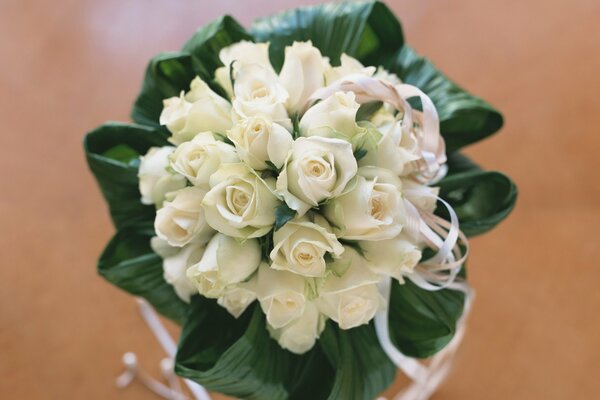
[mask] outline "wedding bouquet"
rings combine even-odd
[[[398,366],[414,379],[422,390],[433,387],[435,365],[417,364],[415,358],[428,358],[446,348],[455,336],[470,295],[463,265],[468,252],[467,237],[488,231],[509,214],[516,200],[516,187],[501,173],[483,171],[456,150],[496,132],[502,125],[502,116],[485,102],[459,88],[405,44],[400,24],[386,6],[379,2],[351,2],[301,8],[256,21],[249,33],[228,16],[200,28],[179,52],[159,54],[151,60],[131,115],[136,124],[108,123],[89,133],[84,141],[88,162],[108,203],[117,232],[99,259],[98,272],[117,286],[148,301],[159,313],[183,325],[175,365],[178,374],[216,391],[247,399],[371,399],[392,383]]]

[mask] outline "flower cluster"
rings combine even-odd
[[[414,180],[415,163],[423,157],[419,149],[417,127],[407,129],[402,113],[383,103],[360,104],[355,92],[337,91],[317,102],[311,96],[318,90],[350,75],[362,75],[376,78],[394,86],[400,83],[397,77],[380,68],[366,67],[354,58],[342,54],[340,66],[333,66],[311,42],[296,42],[285,49],[285,61],[278,74],[270,63],[268,44],[241,41],[219,52],[224,66],[216,70],[214,80],[228,97],[219,96],[205,81],[195,77],[188,92],[165,100],[160,122],[171,132],[171,147],[153,148],[141,159],[139,174],[141,202],[157,206],[153,249],[163,257],[164,277],[185,302],[195,293],[214,299],[237,319],[253,301],[258,301],[266,317],[268,330],[281,346],[295,353],[304,353],[313,346],[328,318],[336,322],[342,330],[368,323],[385,304],[376,284],[388,276],[402,282],[420,260],[422,245],[404,232],[407,215],[405,199],[430,213],[435,206],[436,189]]]

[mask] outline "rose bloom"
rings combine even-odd
[[[305,42],[295,42],[290,46],[286,46],[285,51],[285,59],[279,77],[280,82],[285,88],[289,95],[286,105],[289,112],[294,113],[299,112],[303,107],[305,103],[312,93],[318,89],[324,86],[324,72],[327,65],[318,48],[314,47],[311,41]]]
[[[328,317],[337,322],[341,329],[350,329],[368,323],[384,303],[376,285],[380,279],[368,267],[365,260],[352,248],[346,247],[342,259],[336,263],[344,265],[345,271],[339,276],[333,273],[327,277],[319,289],[319,296],[315,301],[320,311]]]
[[[300,120],[299,126],[302,136],[307,136],[338,137],[349,140],[361,130],[356,122],[356,114],[360,106],[356,101],[354,93],[338,91],[309,108]]]
[[[416,245],[402,234],[392,239],[376,241],[360,241],[359,244],[365,254],[366,259],[370,268],[379,275],[388,276],[396,279],[400,283],[404,283],[404,276],[413,273],[416,266],[420,260],[422,255],[421,251]]]
[[[275,329],[268,325],[267,327],[272,337],[278,342],[281,347],[297,354],[303,354],[312,348],[325,326],[325,317],[319,313],[318,309],[314,303],[310,302],[306,302],[303,313],[297,318],[282,328]]]
[[[157,211],[154,225],[157,236],[166,241],[170,246],[181,247],[192,242],[206,242],[214,233],[213,229],[206,223],[204,212],[201,206],[202,201],[207,191],[198,187],[187,187],[175,193],[175,198],[171,201],[166,201],[161,209]]]
[[[231,115],[231,104],[226,100],[218,95],[203,81],[197,77],[191,82],[191,89],[185,96],[183,93],[178,97],[171,97],[163,101],[164,107],[160,116],[160,124],[165,125],[172,134],[170,141],[175,144],[179,144],[192,139],[200,132],[210,131],[224,134],[232,126]]]
[[[373,167],[361,167],[358,172],[356,184],[350,191],[329,202],[323,206],[323,212],[325,216],[336,229],[337,235],[342,238],[352,240],[380,240],[393,238],[400,233],[405,222],[405,211],[400,190],[402,186],[400,179],[387,170]]]
[[[275,209],[280,202],[273,193],[275,182],[274,178],[263,179],[241,162],[235,164],[222,164],[218,170],[211,176],[209,183],[211,188],[204,198],[202,203],[208,224],[221,233],[238,238],[253,238],[266,235],[271,229],[275,221]]]
[[[334,257],[341,255],[344,249],[330,229],[329,225],[322,216],[314,216],[315,222],[311,222],[307,217],[288,222],[273,234],[274,247],[270,254],[272,262],[271,269],[285,270],[308,277],[321,277],[325,275],[326,269],[325,254],[329,253]]]
[[[273,269],[264,262],[258,269],[257,286],[257,296],[268,323],[273,329],[278,329],[283,327],[303,314],[306,302],[305,291],[305,280],[301,276],[285,271],[278,271]]]
[[[252,277],[249,281],[240,283],[239,284],[229,285],[223,292],[217,301],[218,304],[226,309],[230,314],[236,318],[239,318],[249,305],[256,300],[256,278]]]
[[[270,161],[276,168],[281,168],[293,143],[293,138],[290,132],[282,126],[273,122],[266,118],[260,116],[239,120],[237,123],[228,133],[228,137],[234,144],[239,156],[247,165],[256,170],[263,170],[268,167],[267,162]]]
[[[168,193],[184,188],[186,184],[185,178],[178,174],[174,174],[168,171],[169,161],[169,157],[176,148],[170,146],[163,147],[152,147],[140,160],[140,164],[138,172],[139,184],[139,188],[141,195],[141,202],[144,204],[155,204],[159,207],[162,206],[163,201]]]
[[[334,67],[328,66],[325,71],[325,75],[326,85],[329,85],[338,80],[346,76],[353,74],[358,74],[372,77],[376,70],[376,68],[372,66],[366,67],[356,59],[343,53],[340,58],[340,65]]]
[[[211,298],[218,298],[225,293],[228,286],[240,283],[247,279],[258,267],[261,257],[260,245],[257,240],[252,239],[241,242],[231,237],[217,233],[208,244],[201,260],[187,270],[187,276],[196,287],[201,295]]]
[[[352,145],[344,140],[318,137],[298,138],[294,143],[290,155],[277,179],[277,190],[283,197],[290,208],[296,210],[301,217],[312,207],[317,207],[321,201],[339,196],[345,190],[346,186],[355,174],[357,170],[357,164],[353,154]]]
[[[211,132],[201,132],[194,137],[191,141],[182,143],[177,148],[171,156],[171,165],[174,170],[188,179],[193,185],[198,186],[208,187],[209,178],[218,168],[223,163],[229,163],[240,162],[234,147],[221,141],[216,140]]]

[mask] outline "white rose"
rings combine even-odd
[[[360,129],[355,120],[357,112],[360,106],[356,101],[354,92],[337,91],[327,98],[317,103],[308,109],[301,119],[299,125],[301,136],[315,136],[352,138]]]
[[[287,102],[287,108],[291,113],[300,111],[308,98],[312,95],[314,91],[324,86],[324,75],[325,65],[324,60],[318,48],[314,47],[311,41],[305,42],[294,42],[292,46],[287,46],[285,50],[285,60],[279,75],[280,81],[290,95]]]
[[[437,204],[437,199],[439,195],[439,187],[435,187],[427,186],[409,179],[402,179],[404,194],[407,200],[420,210],[431,213],[435,211]]]
[[[174,170],[187,178],[193,185],[207,187],[210,177],[218,168],[223,163],[228,163],[239,162],[236,152],[234,147],[221,141],[216,140],[211,132],[200,132],[191,141],[180,144],[171,156],[171,165]]]
[[[301,276],[285,271],[280,271],[272,269],[265,262],[259,267],[257,281],[257,296],[268,323],[271,327],[276,329],[281,328],[302,315],[304,312],[306,302],[305,291],[305,281]]]
[[[271,161],[277,168],[281,168],[293,143],[293,138],[289,131],[282,126],[267,119],[259,116],[240,120],[237,123],[228,133],[229,139],[234,143],[240,158],[253,169],[258,170],[263,170],[267,168],[267,161]]]
[[[369,76],[373,76],[376,70],[374,66],[365,67],[356,59],[345,54],[342,54],[340,60],[342,65],[334,67],[330,67],[326,69],[325,74],[326,85],[329,85],[334,82],[346,76],[353,74],[359,74]]]
[[[402,276],[413,273],[415,267],[421,259],[422,254],[420,249],[406,238],[400,235],[396,238],[378,241],[361,241],[360,245],[372,270],[381,275],[390,276],[396,279],[401,283],[405,282]]]
[[[218,304],[226,309],[230,314],[236,318],[238,318],[255,299],[256,301],[256,278],[254,277],[248,281],[227,287],[217,301]]]
[[[248,64],[239,69],[234,85],[233,108],[235,112],[234,117],[245,118],[255,116],[262,116],[282,125],[287,128],[291,128],[291,124],[287,112],[285,108],[285,104],[289,96],[285,88],[280,84],[277,76],[274,71],[257,64]]]
[[[379,66],[373,77],[377,78],[393,85],[397,85],[402,84],[402,82],[399,77],[395,74],[391,72],[380,66]]]
[[[214,232],[210,226],[206,223],[201,203],[207,191],[198,187],[187,187],[175,193],[174,199],[169,202],[165,202],[163,208],[157,211],[154,225],[157,236],[165,240],[172,246],[181,247],[192,242],[205,242],[211,237]]]
[[[233,75],[235,76],[238,69],[247,64],[258,64],[272,70],[269,58],[269,43],[255,43],[248,41],[240,41],[224,48],[219,53],[219,57],[224,66],[219,68],[215,72],[215,79],[226,91],[230,97],[234,94],[230,77],[232,74],[230,69],[233,62]]]
[[[209,184],[211,188],[204,198],[202,203],[208,224],[220,232],[230,236],[241,238],[253,238],[263,236],[270,231],[275,221],[275,209],[279,203],[278,199],[273,193],[275,183],[274,178],[262,179],[245,165],[241,163],[235,164],[224,164],[211,176]]]
[[[336,227],[338,237],[351,240],[380,240],[392,238],[398,235],[401,231],[405,222],[405,211],[400,190],[402,186],[401,180],[386,170],[373,167],[363,167],[359,169],[356,184],[350,191],[330,201],[323,206],[323,213],[330,223]]]
[[[222,297],[229,286],[242,282],[252,275],[259,265],[261,257],[261,248],[257,240],[248,240],[241,242],[231,237],[218,233],[209,241],[201,261],[187,269],[187,276],[196,287],[199,293],[205,297],[214,298]]]
[[[325,254],[329,253],[334,257],[340,256],[344,250],[334,234],[329,230],[329,226],[323,217],[317,215],[313,223],[306,218],[290,221],[274,233],[273,238],[274,247],[270,254],[272,262],[271,268],[279,270],[285,270],[308,277],[321,277],[325,275],[326,269]]]
[[[169,155],[173,152],[175,148],[171,146],[164,147],[152,147],[145,155],[141,157],[138,173],[139,183],[139,188],[141,195],[141,202],[144,204],[155,204],[160,207],[167,193],[181,189],[187,185],[184,177],[177,174],[174,174],[168,171],[169,161]]]
[[[357,171],[357,164],[352,151],[352,145],[344,140],[318,137],[300,138],[294,141],[291,153],[277,179],[277,190],[284,198],[289,207],[297,211],[300,216],[304,215],[310,208],[318,206],[321,201],[335,197],[341,194]]]
[[[340,276],[333,274],[327,277],[319,289],[319,296],[315,301],[320,311],[328,317],[337,322],[341,329],[350,329],[368,323],[374,316],[380,307],[384,304],[384,300],[381,296],[376,285],[380,280],[374,273],[370,271],[365,261],[354,249],[347,247],[342,257],[350,264],[345,272]]]
[[[187,245],[182,248],[172,247],[165,241],[157,237],[153,237],[151,241],[151,246],[154,252],[160,255],[163,259],[163,277],[167,283],[171,285],[179,298],[188,304],[190,301],[190,297],[198,291],[188,279],[186,275],[186,270],[192,265],[198,262],[204,253],[205,245],[200,243],[192,243]]]
[[[310,302],[306,302],[303,314],[295,320],[282,328],[275,329],[268,325],[268,329],[272,337],[278,342],[281,347],[297,354],[303,354],[312,348],[325,326],[325,319],[323,315],[319,313],[318,309],[314,303]]]
[[[197,77],[191,82],[191,89],[185,96],[183,93],[178,97],[173,97],[163,100],[164,107],[160,117],[160,124],[165,125],[172,134],[170,141],[175,144],[179,144],[192,139],[200,132],[210,131],[220,133],[224,133],[232,126],[231,117],[231,105],[229,102],[212,91],[206,83]]]
[[[368,165],[375,166],[391,170],[397,175],[404,175],[411,172],[410,163],[420,158],[418,143],[413,133],[402,128],[401,121],[395,121],[385,123],[377,129],[383,134],[375,149],[369,151],[359,162],[359,166]]]

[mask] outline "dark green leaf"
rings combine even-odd
[[[219,53],[221,49],[239,41],[246,40],[253,41],[253,39],[237,21],[229,16],[224,16],[216,20],[199,28],[183,47],[183,52],[191,54],[198,61],[201,66],[201,78],[208,82],[213,79],[215,70],[219,67],[223,65],[219,58]]]
[[[506,176],[498,172],[472,169],[467,171],[447,176],[439,183],[440,189],[440,196],[450,203],[457,214],[460,221],[460,228],[468,237],[487,232],[508,216],[514,207],[517,196],[517,189],[514,183]],[[448,215],[443,207],[439,207],[437,213],[447,219]]]
[[[373,323],[348,330],[341,330],[333,321],[328,321],[319,341],[321,347],[335,368],[336,373],[332,391],[327,399],[332,400],[342,399],[347,400],[370,400],[386,389],[394,380],[396,368],[383,351],[376,336]]]
[[[117,233],[109,243],[100,258],[98,264],[98,272],[111,283],[132,294],[144,298],[161,314],[181,324],[186,314],[188,306],[177,296],[172,287],[163,279],[162,259],[150,249],[150,240],[153,235],[153,230],[142,231],[138,230],[126,229]]]
[[[361,121],[368,120],[371,116],[381,108],[384,102],[378,101],[375,101],[362,104],[357,111],[355,121]]]
[[[360,148],[356,150],[353,155],[356,160],[356,161],[360,161],[368,152],[368,150],[364,148]]]
[[[276,218],[275,225],[275,232],[279,229],[289,221],[293,219],[296,215],[296,211],[289,208],[286,203],[282,203],[276,208],[275,213]]]
[[[282,68],[285,46],[290,45],[295,41],[311,40],[324,56],[330,57],[332,63],[337,64],[342,53],[359,58],[369,65],[378,65],[400,49],[403,43],[403,34],[399,23],[389,9],[382,2],[340,2],[300,8],[291,10],[255,21],[251,31],[258,42],[270,41],[271,61],[276,69]]]
[[[448,173],[447,175],[451,175],[472,170],[481,170],[481,168],[466,156],[456,151],[447,155],[447,159]]]
[[[231,316],[213,300],[198,297],[192,300],[190,313],[183,328],[176,360],[176,371],[179,375],[196,381],[211,390],[246,399],[324,399],[329,392],[333,378],[333,369],[318,346],[302,356],[295,355],[281,348],[275,341],[270,338],[265,326],[266,322],[262,310],[257,306],[252,306],[237,320]]]
[[[155,214],[155,207],[142,204],[140,200],[141,196],[138,189],[137,164],[131,161],[146,153],[150,147],[167,145],[168,143],[161,133],[147,127],[117,123],[107,123],[88,133],[84,141],[84,147],[88,164],[90,169],[94,175],[108,204],[113,222],[117,229],[129,226],[152,226]]]
[[[183,53],[161,53],[153,58],[148,65],[143,82],[141,91],[136,100],[131,114],[132,120],[138,123],[156,127],[160,126],[159,121],[159,117],[163,108],[163,100],[167,98],[179,95],[181,91],[189,91],[191,81],[195,78],[197,74],[193,59],[189,54]]]
[[[436,353],[446,346],[454,335],[457,321],[462,314],[464,303],[464,296],[462,292],[446,289],[438,291],[428,291],[420,288],[408,280],[402,286],[394,279],[389,307],[389,320],[390,334],[394,343],[405,355],[418,358],[426,358]]]
[[[482,139],[494,133],[502,126],[503,122],[501,114],[486,102],[470,94],[452,82],[443,74],[428,60],[417,55],[410,47],[405,45],[385,66],[392,72],[397,74],[403,82],[416,86],[425,92],[435,104],[440,118],[440,129],[446,141],[447,149],[449,153],[459,148]]]

